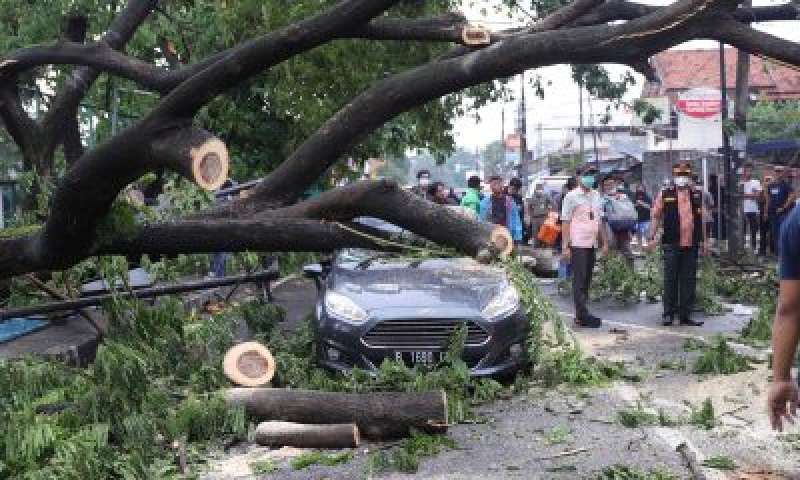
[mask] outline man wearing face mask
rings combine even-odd
[[[677,313],[681,325],[700,326],[703,322],[693,321],[690,316],[695,299],[698,250],[705,256],[708,252],[706,232],[703,226],[703,202],[702,193],[691,186],[691,166],[687,162],[673,165],[674,186],[663,189],[656,198],[652,212],[652,222],[649,243],[655,246],[655,239],[659,226],[663,223],[662,245],[664,266],[663,325],[671,326]]]
[[[575,308],[575,324],[580,327],[599,328],[602,324],[601,319],[589,313],[587,305],[590,285],[596,257],[597,244],[602,245],[604,256],[608,251],[608,244],[604,228],[601,228],[603,211],[602,197],[594,188],[597,171],[595,167],[587,164],[579,174],[579,186],[566,194],[562,202],[562,258],[571,262],[573,299]]]
[[[417,180],[418,184],[411,189],[412,193],[422,197],[429,200],[433,200],[428,193],[430,185],[430,181],[431,177],[430,171],[426,169],[422,169],[417,172]]]

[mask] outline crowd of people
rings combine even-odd
[[[698,256],[708,255],[711,238],[724,239],[720,216],[724,211],[718,189],[706,189],[688,162],[674,165],[672,176],[664,180],[658,192],[652,197],[640,181],[631,188],[623,175],[612,173],[601,176],[593,165],[586,165],[575,176],[568,179],[560,193],[545,192],[544,183],[537,183],[533,191],[523,198],[521,180],[513,177],[506,184],[500,175],[488,178],[488,192],[482,192],[482,180],[477,176],[469,177],[467,189],[460,197],[440,182],[430,182],[430,171],[420,170],[414,191],[436,203],[463,207],[482,220],[507,227],[515,243],[554,247],[562,259],[561,278],[571,278],[577,326],[598,327],[602,325],[600,319],[589,313],[586,303],[597,252],[616,251],[632,265],[634,260],[633,244],[642,250],[651,250],[660,244],[663,252],[665,285],[663,325],[672,325],[676,319],[683,325],[699,326],[703,323],[690,318],[695,296]],[[746,237],[753,254],[778,256],[780,248],[779,235],[785,218],[799,197],[787,180],[787,169],[777,165],[771,175],[765,175],[763,184],[753,173],[753,165],[747,164],[742,168],[740,198]],[[560,235],[547,243],[540,233],[548,218],[555,218],[560,226]]]
[[[476,176],[469,179],[467,190],[460,199],[438,182],[430,183],[430,172],[420,172],[417,192],[438,203],[462,206],[482,220],[507,227],[516,243],[539,244],[539,233],[549,216],[555,215],[560,223],[560,236],[552,246],[561,253],[563,264],[569,266],[562,273],[571,277],[576,327],[602,327],[602,320],[590,312],[588,306],[590,283],[598,254],[605,255],[613,249],[633,263],[631,244],[635,242],[640,248],[652,250],[660,244],[663,254],[663,275],[664,279],[662,325],[671,327],[676,320],[682,325],[700,326],[704,323],[690,318],[695,304],[698,257],[709,255],[710,238],[725,239],[723,195],[715,184],[706,189],[688,162],[673,165],[671,178],[665,180],[653,199],[640,182],[631,190],[623,178],[611,174],[601,178],[593,165],[584,165],[574,177],[570,177],[559,194],[552,196],[539,183],[525,199],[521,194],[521,181],[515,177],[505,185],[502,176],[489,177],[489,192],[483,194],[481,179]],[[773,328],[773,376],[768,396],[769,416],[774,429],[782,430],[784,422],[793,422],[800,404],[800,390],[791,373],[800,338],[800,207],[800,194],[793,189],[784,166],[776,166],[761,180],[754,175],[752,165],[747,164],[742,167],[739,193],[732,198],[740,203],[745,236],[753,254],[778,257],[780,282],[778,301]]]

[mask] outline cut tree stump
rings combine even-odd
[[[351,448],[358,447],[360,443],[360,434],[357,425],[353,423],[341,424],[306,424],[278,421],[269,421],[258,424],[255,434],[255,440],[260,446],[279,447],[288,446],[302,448]]]
[[[225,355],[223,361],[223,370],[226,376],[235,384],[248,387],[258,387],[268,384],[275,374],[276,364],[273,356],[267,347],[257,342],[250,341],[234,345]]]
[[[151,149],[153,157],[158,159],[162,164],[179,173],[205,190],[212,191],[219,189],[227,179],[230,162],[228,149],[222,141],[210,133],[197,127],[191,127],[171,131],[152,143]]]
[[[278,420],[308,424],[330,424],[355,423],[366,438],[379,440],[407,436],[412,428],[431,433],[445,433],[448,425],[446,394],[442,391],[416,393],[382,392],[360,394],[289,389],[261,388],[233,388],[226,391],[226,402],[231,407],[243,406],[249,416],[262,420]]]

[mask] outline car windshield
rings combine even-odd
[[[340,251],[337,256],[340,263],[358,262],[359,264],[371,262],[378,259],[399,259],[403,258],[402,254],[398,253],[387,252],[361,248],[347,248]]]

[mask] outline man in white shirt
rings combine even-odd
[[[760,182],[757,178],[752,178],[752,165],[748,163],[743,166],[741,181],[743,202],[742,206],[744,214],[744,232],[745,238],[749,230],[750,234],[750,241],[753,252],[757,252],[757,233],[759,229],[759,209],[758,200],[762,191],[762,187]]]

